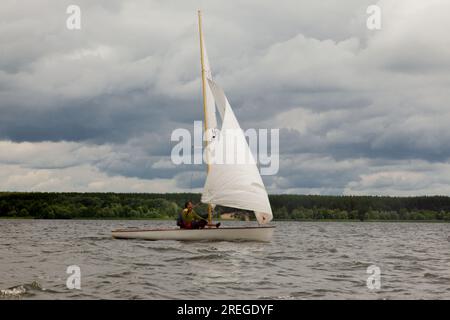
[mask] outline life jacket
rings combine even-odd
[[[177,223],[177,225],[181,228],[189,229],[192,228],[192,221],[185,221],[183,215],[188,213],[188,209],[185,208],[178,216]]]

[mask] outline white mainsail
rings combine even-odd
[[[219,110],[223,110],[222,127],[216,140],[212,143],[208,145],[209,159],[209,171],[202,196],[202,202],[214,205],[220,205],[247,210],[253,210],[259,223],[264,224],[272,220],[273,215],[267,193],[255,162],[248,145],[246,139],[230,105],[223,91],[212,79],[208,79],[208,86],[213,96]]]

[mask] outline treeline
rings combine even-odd
[[[0,194],[0,217],[15,217],[49,219],[93,218],[121,218],[164,219],[175,218],[182,209],[186,200],[191,200],[195,203],[200,203],[200,194],[184,193],[162,194],[129,194],[107,193],[23,193],[5,192]],[[443,196],[403,197],[343,196],[293,195],[269,195],[275,220],[283,220],[287,219],[304,220],[330,219],[357,220],[450,220],[450,197]],[[226,212],[233,212],[233,209],[218,206],[215,211],[216,215]],[[205,215],[206,211],[206,205],[202,204],[195,209],[199,213]]]
[[[297,219],[304,220],[329,219],[372,220],[450,220],[450,197],[444,196],[393,197],[381,196],[330,196],[308,195],[274,195],[269,197],[274,213],[274,217],[280,219]]]

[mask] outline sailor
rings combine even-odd
[[[177,223],[181,228],[186,229],[202,229],[208,224],[207,220],[197,214],[193,209],[193,204],[190,200],[185,203],[185,207],[180,215],[180,216]]]
[[[190,200],[185,203],[185,207],[178,218],[177,223],[178,226],[183,229],[203,229],[208,223],[208,221],[204,218],[197,214],[193,209],[193,204]],[[217,227],[221,226],[219,222],[216,226]]]

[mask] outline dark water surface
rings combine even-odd
[[[403,298],[450,299],[450,224],[445,223],[275,222],[276,228],[273,241],[269,243],[243,242],[194,242],[115,240],[111,238],[110,231],[115,228],[127,226],[146,227],[164,227],[174,225],[168,221],[65,220],[0,220],[0,299],[119,299],[176,299],[180,298],[217,299],[397,299]],[[66,287],[67,269],[72,264],[81,268],[81,290],[70,290]],[[369,265],[377,265],[381,271],[381,289],[369,290],[366,283],[368,275],[366,271]]]

